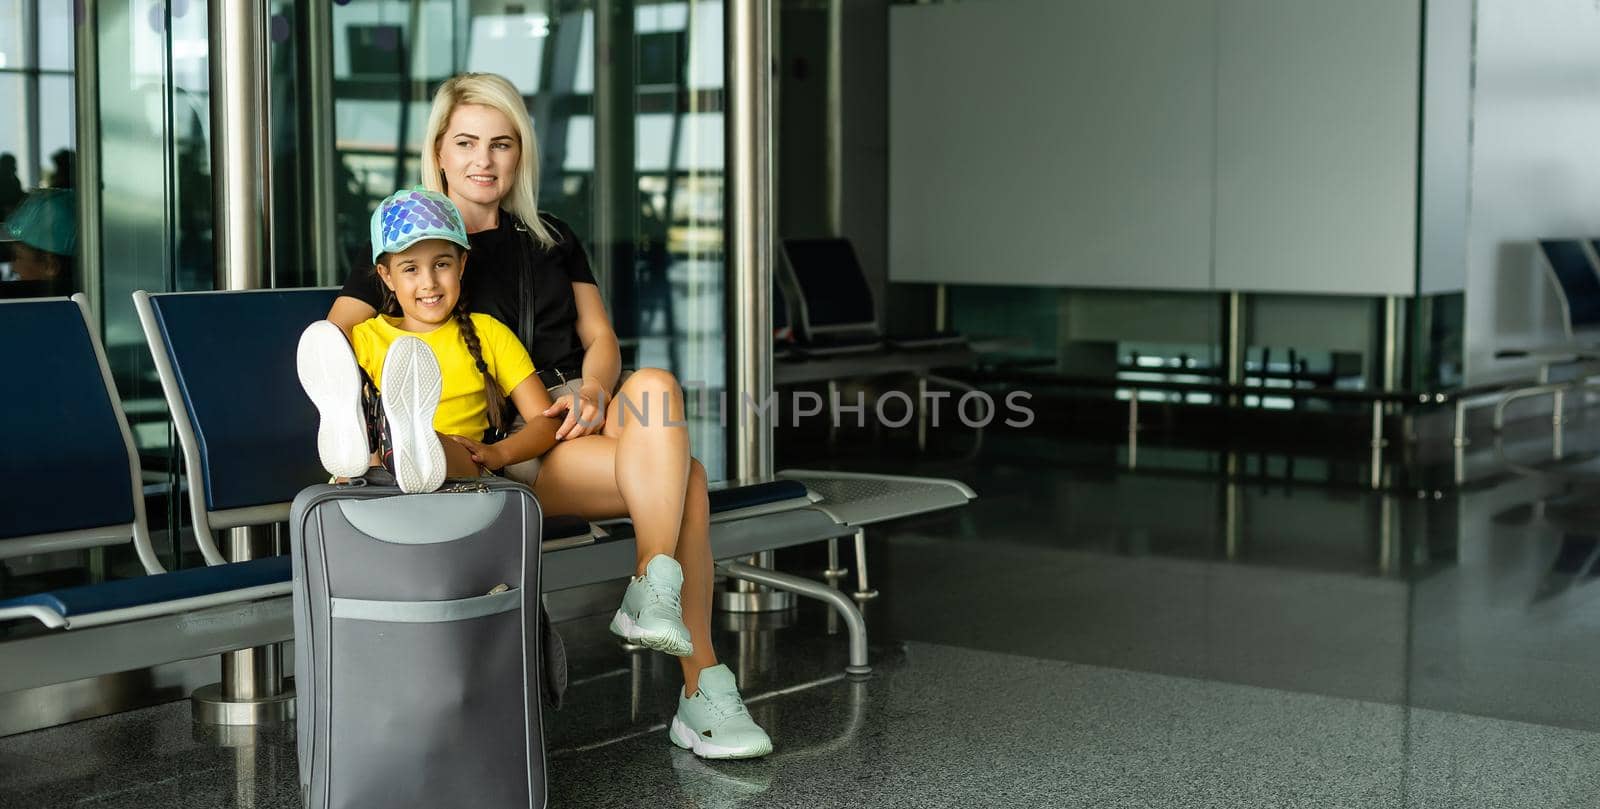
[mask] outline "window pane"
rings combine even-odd
[[[568,123],[566,138],[566,145],[562,168],[564,172],[578,174],[594,171],[594,116],[585,114],[574,116]]]
[[[10,155],[17,160],[17,174],[23,187],[31,187],[36,183],[37,167],[32,166],[27,152],[29,119],[26,114],[24,90],[24,77],[18,74],[0,74],[0,155]]]
[[[41,160],[49,167],[48,182],[52,187],[73,187],[74,183],[75,114],[74,85],[72,77],[45,75],[39,78],[39,115],[38,130]]]
[[[74,2],[58,2],[54,0],[46,0],[37,4],[39,31],[39,68],[46,70],[71,70],[73,66],[74,43],[72,17]]]
[[[171,22],[170,48],[172,84],[202,99],[207,95],[209,86],[208,37],[209,33],[207,4],[192,1],[185,4],[174,4]],[[202,114],[203,118],[209,118],[209,114]]]
[[[0,69],[26,67],[22,33],[24,26],[22,15],[23,3],[35,0],[0,0]]]
[[[688,87],[695,90],[721,90],[724,84],[723,40],[719,33],[723,25],[723,3],[718,0],[701,0],[695,3],[693,24],[696,36],[691,37],[688,70]]]
[[[417,11],[419,23],[416,36],[408,39],[407,43],[411,48],[413,77],[440,81],[449,78],[455,71],[452,67],[455,46],[454,13],[450,0],[426,0]]]
[[[542,54],[549,28],[549,19],[542,14],[481,15],[472,20],[470,46],[468,50],[468,70],[479,72],[499,72],[512,82],[525,95],[535,95],[538,91],[541,74]]]

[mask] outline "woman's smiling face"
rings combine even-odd
[[[449,195],[460,200],[484,206],[498,206],[510,191],[521,159],[521,146],[514,125],[503,113],[492,107],[473,104],[461,104],[453,111],[439,143],[437,157]]]

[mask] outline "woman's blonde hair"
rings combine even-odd
[[[427,125],[422,158],[422,181],[427,189],[447,194],[447,188],[439,165],[438,154],[449,120],[457,107],[466,104],[482,105],[498,110],[510,120],[517,133],[521,148],[518,165],[507,196],[502,201],[502,206],[523,221],[540,247],[552,247],[558,240],[538,214],[539,152],[536,137],[521,94],[510,81],[499,75],[490,73],[461,73],[445,81],[435,95]]]

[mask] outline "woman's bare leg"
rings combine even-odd
[[[674,376],[661,369],[642,369],[631,374],[607,406],[603,435],[616,441],[613,473],[617,488],[633,522],[637,538],[636,574],[642,575],[648,560],[659,554],[675,555],[684,513],[684,496],[689,478],[689,441],[682,393]]]
[[[662,500],[674,500],[673,509],[663,508],[660,516],[665,522],[672,510],[677,513],[673,534],[675,541],[669,552],[664,545],[640,543],[637,564],[640,573],[649,559],[657,553],[670,553],[679,563],[685,577],[680,596],[685,626],[689,629],[694,652],[680,660],[685,680],[685,695],[695,694],[700,671],[718,663],[711,639],[710,626],[714,580],[713,561],[709,544],[709,509],[705,468],[690,456],[685,407],[680,386],[670,372],[658,369],[640,369],[629,376],[608,408],[604,434],[618,438],[617,482],[630,506],[637,501],[630,487],[643,484]],[[681,489],[672,473],[680,467],[686,471]]]
[[[705,468],[692,458],[686,489],[682,499],[681,519],[676,535],[676,558],[683,570],[684,580],[681,595],[684,624],[689,630],[694,651],[690,657],[679,658],[685,678],[685,695],[692,695],[697,689],[700,670],[718,664],[711,636],[711,616],[714,573],[709,542],[709,509]],[[593,520],[613,518],[630,514],[613,474],[619,441],[607,435],[592,435],[560,443],[546,455],[534,488],[546,513],[574,515]]]
[[[709,543],[709,509],[706,472],[699,460],[692,459],[684,501],[683,514],[675,556],[685,574],[681,595],[684,622],[689,630],[694,651],[689,657],[678,658],[683,671],[685,696],[692,696],[698,689],[699,674],[703,669],[717,665],[718,661],[711,639],[711,620],[714,573],[713,559]]]
[[[630,515],[615,478],[617,440],[609,436],[592,434],[559,442],[544,457],[533,488],[545,513],[555,515],[575,515],[592,521]]]

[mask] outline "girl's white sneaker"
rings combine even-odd
[[[401,490],[408,493],[433,492],[441,486],[446,476],[446,460],[442,445],[432,423],[442,392],[442,375],[436,358],[426,343],[416,337],[402,336],[390,345],[383,365],[380,395],[386,420],[385,464],[394,474]]]
[[[317,437],[319,459],[326,470],[335,477],[357,477],[365,473],[369,467],[371,452],[368,442],[368,432],[361,403],[362,377],[350,345],[342,331],[328,320],[314,322],[303,331],[297,347],[297,373],[303,388],[319,412],[320,419]]]

